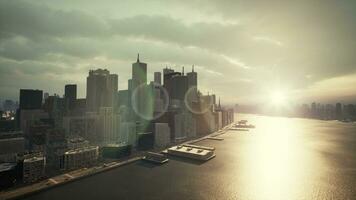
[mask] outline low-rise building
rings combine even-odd
[[[75,169],[83,167],[85,167],[93,165],[97,162],[99,155],[99,147],[97,146],[87,146],[89,147],[84,147],[76,149],[70,150],[64,153],[63,157],[63,167],[66,169]]]
[[[67,139],[67,148],[71,150],[87,147],[89,146],[89,141],[84,139],[85,138],[79,137],[72,137],[74,138]]]
[[[117,159],[122,157],[129,156],[131,153],[131,145],[128,145],[124,143],[120,144],[111,144],[101,147],[102,157],[104,158],[113,159]]]
[[[43,178],[44,178],[45,174],[46,159],[45,158],[43,155],[33,155],[29,156],[26,156],[26,157],[23,162],[23,182],[26,183],[30,183],[35,182]]]
[[[20,156],[24,153],[25,149],[25,140],[21,131],[16,131],[18,132],[13,132],[1,133],[0,136],[0,162],[17,162],[18,158],[18,156]]]
[[[17,176],[16,169],[16,163],[0,163],[0,190],[4,188],[7,188],[13,186],[16,181],[16,174]]]

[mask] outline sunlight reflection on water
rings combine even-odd
[[[252,117],[249,122],[257,125],[256,129],[250,131],[250,141],[242,148],[235,146],[240,155],[242,155],[243,160],[235,160],[241,165],[243,165],[242,171],[238,171],[230,178],[235,179],[243,175],[243,182],[237,182],[236,188],[243,186],[247,189],[243,191],[248,194],[249,199],[273,200],[278,199],[333,199],[333,188],[330,181],[329,167],[325,160],[320,152],[310,150],[314,148],[321,148],[325,150],[332,147],[332,143],[322,142],[314,141],[320,133],[310,134],[308,121],[300,119],[293,119],[274,117]]]

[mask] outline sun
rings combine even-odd
[[[278,106],[285,105],[287,102],[287,97],[286,93],[285,93],[281,91],[278,90],[271,92],[270,97],[270,101],[272,105]]]

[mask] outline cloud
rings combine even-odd
[[[43,5],[40,5],[26,1],[14,0],[16,1],[8,0],[0,1],[0,25],[1,35],[19,35],[33,39],[39,40],[43,37],[49,37],[76,36],[81,37],[104,36],[108,31],[105,22],[98,18],[84,12],[55,10]]]
[[[251,90],[261,94],[266,85],[284,84],[292,90],[305,91],[322,81],[356,72],[354,51],[356,51],[356,27],[353,25],[356,19],[356,3],[349,1],[275,1],[234,1],[230,0],[214,1],[163,1],[157,0],[148,2],[139,0],[124,2],[107,0],[103,2],[72,1],[30,0],[2,0],[0,4],[0,66],[2,85],[11,85],[15,88],[13,93],[10,89],[0,89],[1,96],[17,97],[17,89],[27,85],[25,81],[39,87],[46,76],[58,79],[51,85],[57,93],[62,91],[62,84],[79,80],[84,94],[85,78],[89,69],[99,67],[106,67],[119,75],[120,87],[126,87],[127,80],[131,75],[131,63],[138,52],[149,65],[150,75],[168,64],[180,70],[182,66],[196,65],[199,70],[199,83],[202,88],[208,88],[227,98],[229,102],[244,101],[259,99],[263,102],[263,96],[252,95]],[[10,73],[13,79],[17,76],[26,77],[14,83],[6,74]],[[237,92],[231,94],[232,89]]]
[[[334,77],[332,78],[319,81],[309,87],[304,91],[302,91],[303,95],[307,97],[310,102],[317,98],[324,99],[332,98],[335,101],[347,102],[351,103],[353,101],[349,98],[351,97],[355,98],[355,89],[354,85],[356,84],[356,73],[352,73],[354,74],[349,74],[347,75]]]

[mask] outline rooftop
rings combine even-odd
[[[24,160],[24,164],[26,161],[26,163],[39,161],[44,160],[45,160],[45,157],[43,156],[35,156],[33,157],[27,158]]]
[[[100,148],[97,146],[87,146],[89,147],[84,147],[71,150],[70,150],[64,153],[67,154],[73,154],[89,151],[94,150]]]
[[[2,172],[10,170],[14,168],[14,166],[15,168],[17,164],[15,163],[0,163],[0,172]]]

